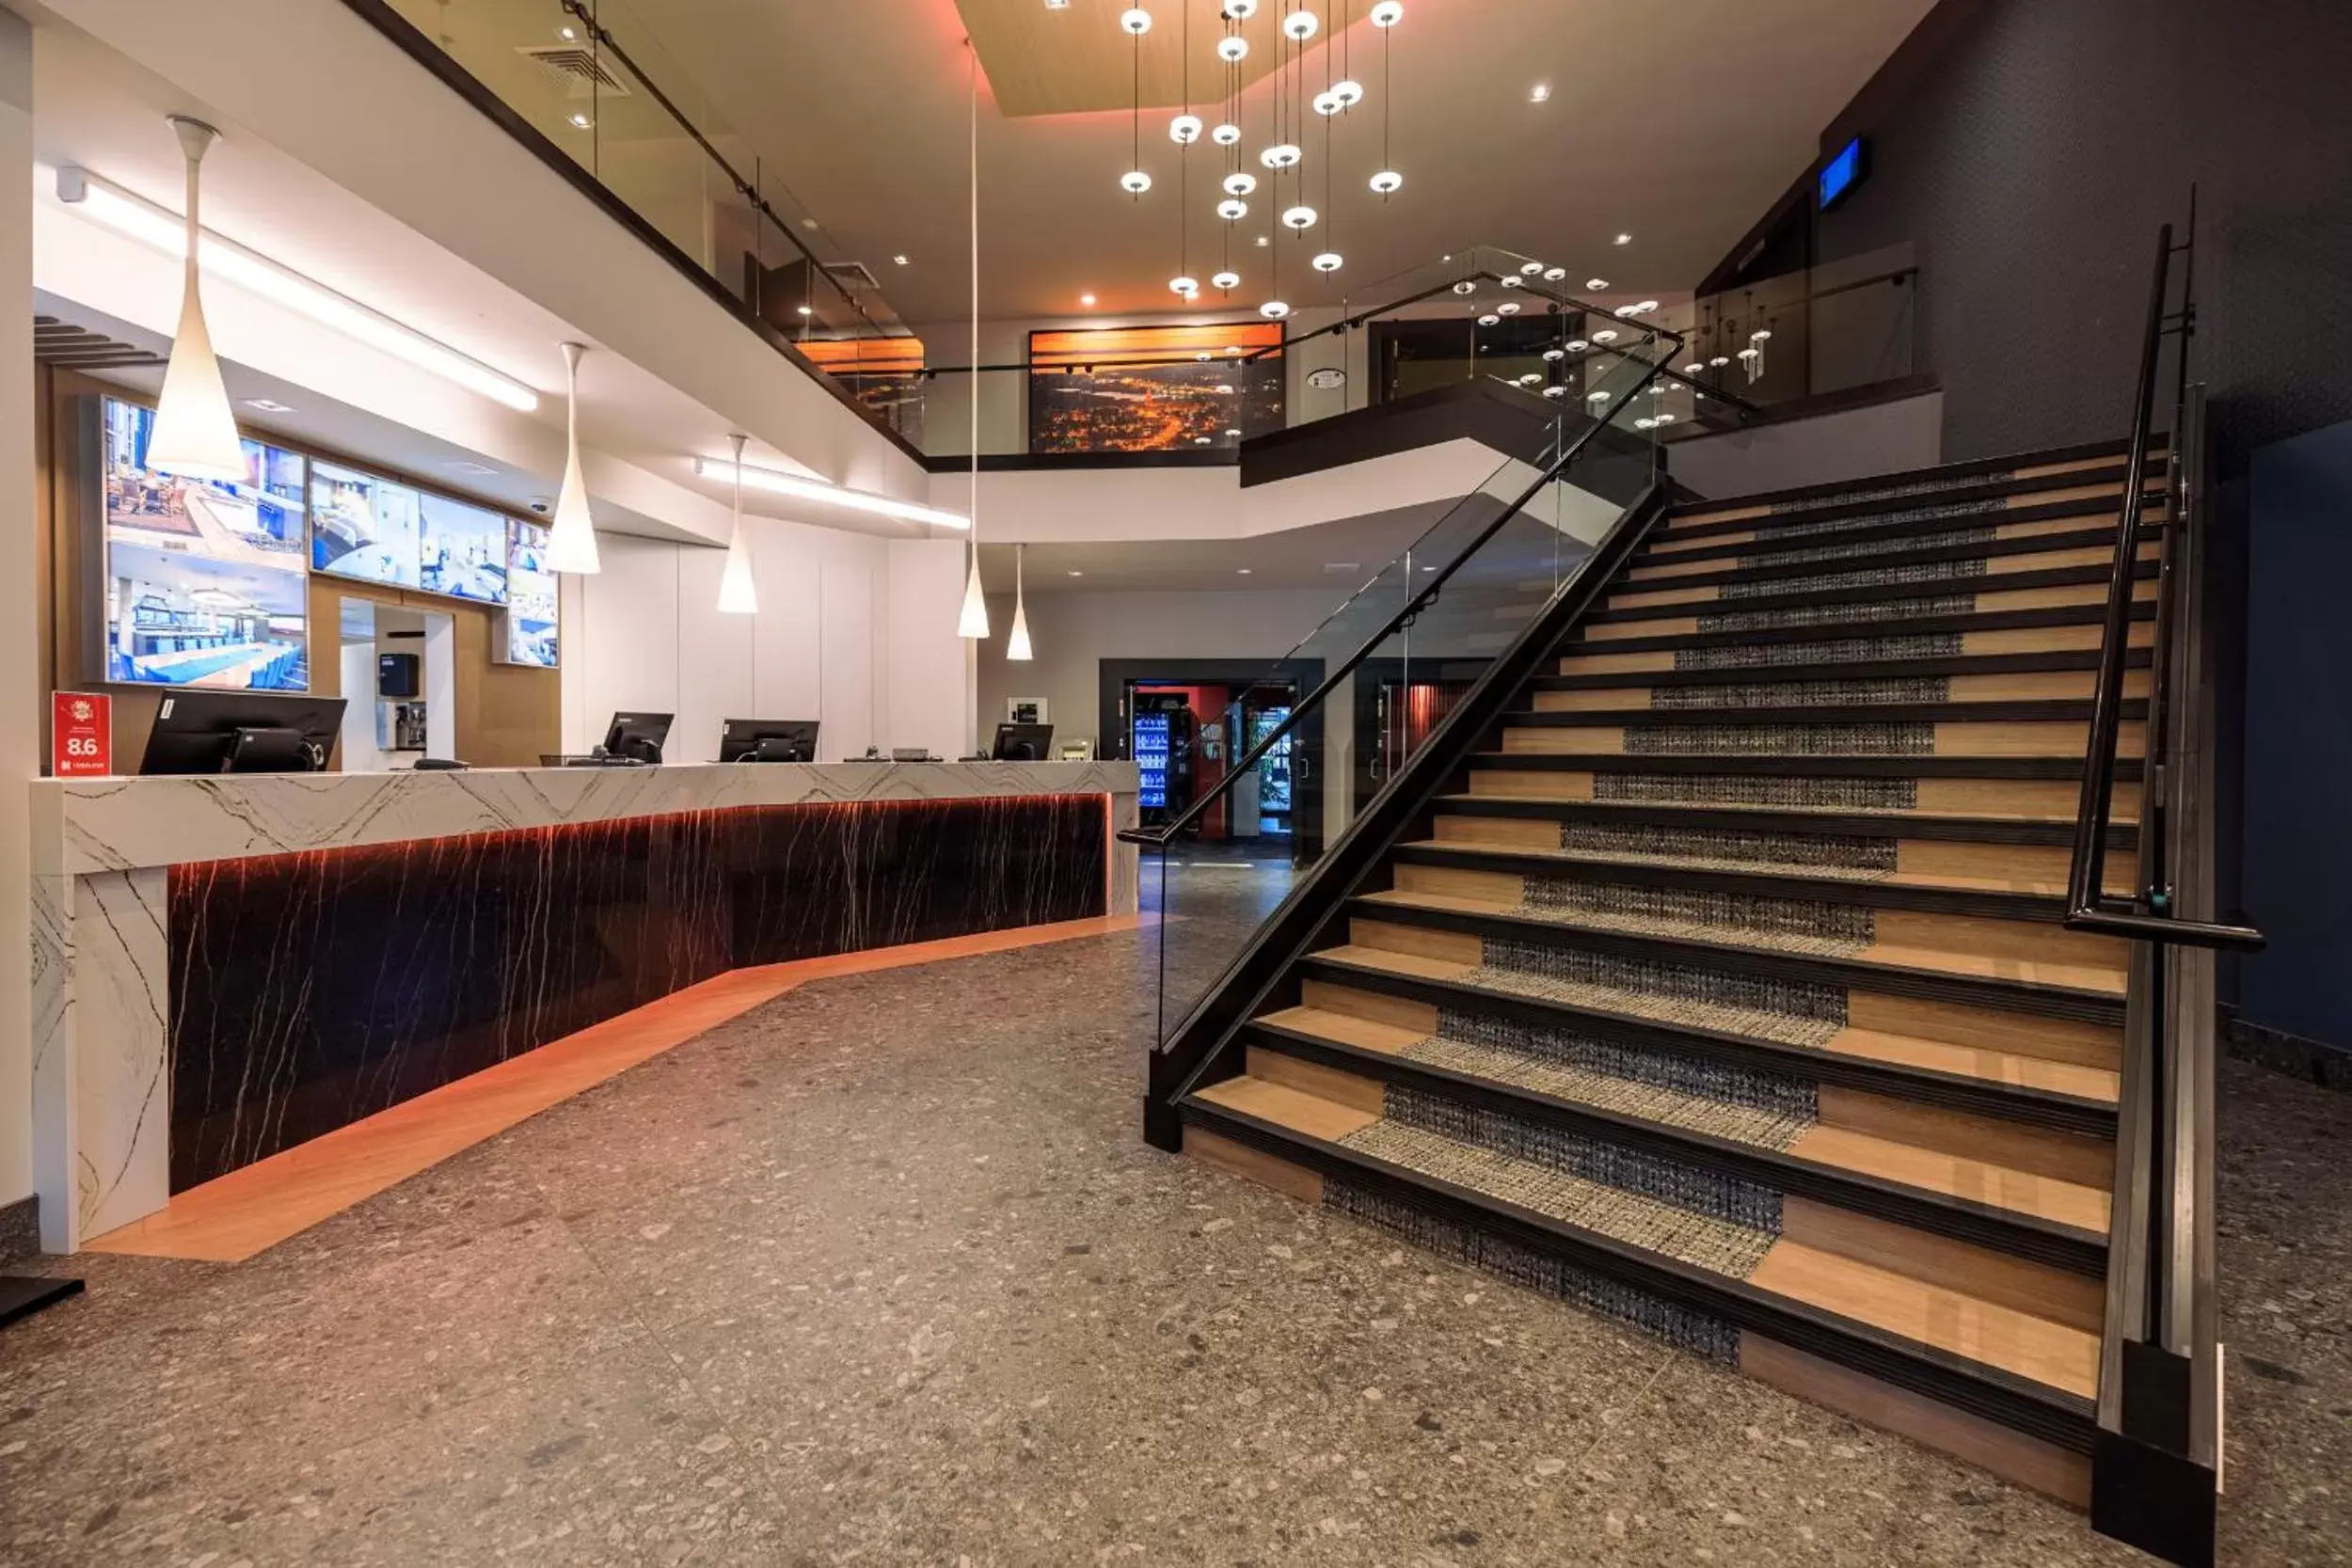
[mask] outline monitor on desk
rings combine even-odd
[[[232,772],[309,772],[324,770],[336,744],[345,705],[342,698],[270,696],[241,691],[184,689],[165,694],[150,731],[139,770],[146,775],[184,775]]]
[[[723,721],[719,756],[722,763],[778,762],[809,763],[818,761],[818,721],[810,720],[768,720],[730,719]]]
[[[674,718],[671,714],[616,712],[612,717],[600,751],[604,755],[657,765],[663,760],[663,746]]]
[[[998,725],[991,756],[993,761],[1041,762],[1048,760],[1053,732],[1051,724],[1005,722]]]

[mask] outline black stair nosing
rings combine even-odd
[[[1963,702],[1698,707],[1563,709],[1516,709],[1500,714],[1495,722],[1503,729],[1609,727],[1653,728],[1764,725],[1801,727],[1839,727],[1907,723],[1925,724],[2067,722],[2090,720],[2095,705],[2091,698],[2026,698]],[[2145,721],[2148,700],[2135,697],[2122,702],[2119,715],[2125,721]]]
[[[1674,515],[1810,499],[1827,499],[1865,489],[1909,483],[1931,483],[1943,479],[1961,480],[1986,475],[2014,475],[2021,469],[2106,458],[2120,478],[2127,465],[2130,442],[2125,437],[2033,451],[2024,451],[1962,460],[1913,469],[1898,470],[1726,497],[1706,498],[1677,504],[1669,515]],[[2160,433],[2151,456],[2169,451]],[[2041,476],[2047,479],[2068,476]]]
[[[1436,815],[1645,824],[1668,827],[1899,840],[1931,840],[2024,846],[2071,847],[2076,826],[2071,818],[2025,819],[1968,816],[1960,813],[1915,818],[1904,815],[1842,812],[1835,808],[1763,807],[1736,808],[1649,801],[1550,800],[1509,796],[1455,794],[1438,797],[1433,808]],[[2110,848],[2130,849],[2137,846],[2137,825],[2111,821],[2106,837]]]
[[[1749,531],[1766,534],[1777,528],[2097,485],[2119,485],[2127,478],[2126,464],[2118,462],[2072,473],[1987,479],[1895,494],[1869,494],[1885,487],[1856,483],[1816,498],[1782,498],[1807,501],[1804,504],[1737,518],[1711,516],[1705,522],[1696,520],[1702,515],[1782,503],[1771,498],[1726,498],[1676,510],[1664,520],[1668,535],[1682,539],[1708,537],[1725,531]],[[2160,478],[2169,472],[2166,466],[2153,464],[2143,479]],[[1905,476],[1889,476],[1890,483]]]
[[[1637,638],[1594,639],[1574,633],[1563,639],[1554,651],[1562,657],[1589,654],[1656,652],[1768,643],[1777,645],[1812,641],[1832,641],[1888,636],[2047,628],[2053,626],[2104,623],[2106,609],[2104,601],[2082,604],[1993,610],[1968,610],[1941,615],[1724,630],[1681,631]],[[2132,601],[2131,620],[2154,620],[2157,602],[2152,597]],[[1670,618],[1651,613],[1643,619]]]
[[[2105,1275],[2109,1237],[2098,1232],[1734,1140],[1651,1120],[1390,1053],[1356,1047],[1261,1019],[1249,1022],[1243,1033],[1269,1049],[1336,1069],[1418,1089],[1680,1164],[1696,1164],[1757,1185],[2096,1278]]]
[[[2054,1131],[2114,1138],[2119,1110],[2112,1102],[1867,1058],[1541,997],[1356,964],[1322,952],[1301,956],[1295,967],[1301,974],[1380,995],[1503,1018],[1536,1027],[1564,1028],[1627,1045],[1700,1055],[1710,1060]]]
[[[2063,895],[1925,886],[1870,879],[1815,876],[1800,871],[1738,871],[1609,856],[1605,851],[1549,852],[1502,846],[1473,847],[1438,841],[1415,841],[1391,845],[1390,857],[1406,863],[1490,871],[1583,881],[1678,888],[1740,896],[1788,899],[2042,924],[2062,923],[2066,911]]]
[[[1652,773],[1799,775],[1820,777],[1977,778],[2005,780],[2080,780],[2084,759],[2071,756],[1902,756],[1732,753],[1520,752],[1487,750],[1468,753],[1462,767],[1484,771],[1568,771]],[[2116,762],[2116,783],[2137,783],[2142,778],[2141,758],[2119,757]]]
[[[2124,1017],[2124,998],[2120,994],[2017,979],[2003,975],[1979,976],[1861,959],[1804,954],[1694,937],[1681,937],[1482,910],[1456,910],[1375,901],[1359,894],[1347,901],[1351,919],[1486,937],[1493,936],[1632,960],[1666,960],[1757,978],[1816,984],[1854,991],[1995,1009],[2026,1016],[2120,1026]]]
[[[1531,690],[1599,690],[1734,685],[1766,686],[1827,681],[1915,680],[2003,674],[2096,672],[2102,661],[2101,650],[2092,648],[1953,656],[1903,659],[1818,660],[1810,663],[1540,674],[1530,677],[1525,688]],[[2152,667],[2153,648],[2127,647],[2125,668]],[[1711,713],[1714,708],[1700,707],[1675,711]]]
[[[1633,562],[1613,585],[1613,589],[1641,591],[1738,582],[1761,582],[1840,571],[1887,568],[2050,553],[2076,549],[2107,548],[2110,555],[2117,530],[2112,524],[2068,532],[1906,547],[1899,537],[1889,540],[1885,549],[1831,557],[1745,564],[1728,564],[1710,570],[1644,577],[1633,576]],[[2161,531],[2144,526],[2137,531],[2137,544],[2160,543]],[[1805,535],[1808,546],[1822,540],[1822,536]],[[1963,526],[1967,519],[1953,519],[1954,526]]]
[[[1455,1223],[1470,1222],[1490,1234],[1692,1311],[2075,1453],[2089,1453],[2097,1433],[2094,1402],[1981,1362],[1792,1300],[1745,1281],[1700,1268],[1508,1202],[1193,1096],[1178,1104],[1183,1121],[1317,1173],[1378,1188],[1391,1198]]]
[[[2000,527],[2076,517],[2084,518],[2082,527],[2071,532],[2026,536],[2038,539],[2064,539],[2089,533],[2104,544],[2114,539],[2121,496],[2106,516],[2099,514],[2106,499],[2047,501],[2029,506],[1925,517],[1856,516],[1851,527],[1805,531],[1775,539],[1772,529],[1756,530],[1751,524],[1715,529],[1654,533],[1627,563],[1627,569],[1689,562],[1762,557],[1838,545],[1886,541],[1895,548],[1906,538],[1950,530]],[[2162,492],[2152,490],[2144,494],[2139,535],[2144,541],[2162,538]],[[1693,547],[1669,548],[1671,542],[1696,540]]]
[[[1992,576],[1954,577],[1894,583],[1876,582],[1802,590],[1791,594],[1726,599],[1716,598],[1611,608],[1616,598],[1626,594],[1672,592],[1672,585],[1611,586],[1609,600],[1587,613],[1585,623],[1637,621],[1737,613],[1749,614],[1837,604],[1907,602],[1915,599],[1985,595],[2042,588],[2110,583],[2114,575],[2111,565],[2091,564]],[[1903,616],[1883,616],[1839,624],[1848,627],[1903,625]],[[2160,563],[2154,561],[2136,562],[2134,579],[2155,578]]]

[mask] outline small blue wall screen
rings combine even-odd
[[[1859,136],[1851,141],[1822,167],[1819,177],[1819,206],[1821,211],[1830,210],[1843,200],[1862,180],[1866,172],[1865,144]]]

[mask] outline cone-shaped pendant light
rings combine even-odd
[[[153,470],[196,479],[240,483],[247,478],[243,450],[201,304],[199,260],[200,161],[218,133],[200,121],[178,116],[169,118],[183,148],[185,162],[184,220],[186,232],[182,309],[148,447],[146,465]]]
[[[969,563],[966,588],[959,618],[959,635],[967,639],[986,639],[990,630],[977,564],[978,499],[979,298],[978,186],[977,142],[977,53],[967,37],[970,168],[971,350],[968,389],[970,419]]]
[[[1006,659],[1013,661],[1030,661],[1034,657],[1025,619],[1025,609],[1023,579],[1023,561],[1026,546],[1016,546],[1016,607],[1006,652]]]
[[[577,420],[577,370],[585,346],[573,341],[561,344],[566,364],[567,452],[564,472],[550,532],[547,562],[553,571],[581,575],[599,573],[600,562],[580,463]]]
[[[733,527],[718,595],[717,610],[722,614],[756,614],[757,601],[751,556],[742,515],[742,453],[748,436],[740,432],[730,436],[734,458]]]

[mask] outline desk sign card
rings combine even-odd
[[[111,698],[107,694],[61,691],[53,693],[53,775],[59,778],[104,776],[112,773],[111,740]]]

